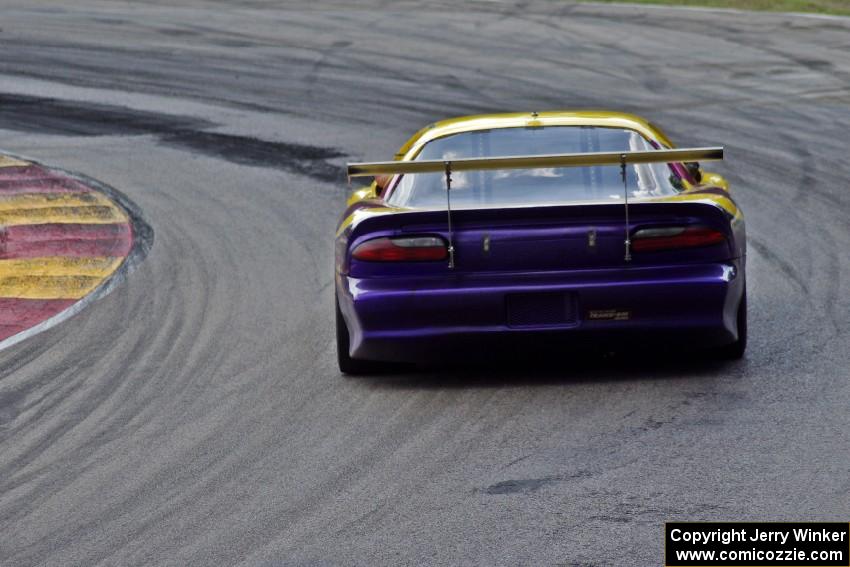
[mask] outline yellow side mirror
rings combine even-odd
[[[394,176],[385,174],[386,175],[377,175],[374,179],[374,183],[373,185],[376,189],[376,194],[381,195]]]
[[[729,188],[728,183],[724,177],[718,174],[709,172],[703,172],[702,176],[701,185],[706,185],[719,187],[728,192]]]
[[[351,192],[347,200],[347,208],[362,200],[373,199],[377,197],[377,190],[375,182],[371,185],[366,187],[360,187]]]

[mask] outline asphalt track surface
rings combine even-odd
[[[121,190],[142,209],[156,236],[146,262],[112,293],[65,323],[0,353],[0,562],[4,565],[195,565],[500,564],[633,565],[660,563],[664,520],[846,520],[850,504],[850,186],[850,21],[569,4],[564,2],[433,4],[359,3],[356,8],[316,2],[273,7],[261,2],[53,3],[5,0],[0,11],[0,147],[94,177]],[[744,362],[723,364],[690,357],[669,360],[606,358],[557,362],[553,368],[435,370],[352,379],[337,374],[332,325],[332,234],[347,190],[340,168],[346,160],[387,159],[412,131],[437,118],[474,112],[605,107],[639,112],[662,126],[680,145],[725,144],[728,160],[720,166],[748,216],[751,345]]]

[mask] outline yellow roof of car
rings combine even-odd
[[[594,110],[585,111],[556,111],[485,114],[459,117],[438,121],[423,128],[411,137],[400,149],[395,159],[412,159],[424,145],[434,139],[463,132],[489,129],[519,127],[574,126],[588,126],[620,128],[634,130],[646,137],[671,147],[673,146],[661,130],[643,118],[629,113]]]

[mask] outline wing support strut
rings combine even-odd
[[[449,263],[448,266],[450,269],[454,269],[455,265],[452,222],[451,209],[451,170],[451,161],[444,161],[447,205],[447,222],[448,244]]]
[[[626,154],[621,154],[620,159],[621,176],[624,186],[624,199],[625,221],[625,239],[624,243],[625,247],[625,262],[631,262],[630,222],[629,215],[628,190],[626,162]]]

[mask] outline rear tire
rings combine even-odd
[[[352,375],[359,375],[372,372],[376,369],[377,363],[355,359],[350,356],[350,338],[347,326],[339,306],[338,300],[335,300],[335,311],[336,333],[338,367],[343,374]]]
[[[747,316],[747,294],[745,288],[740,301],[737,316],[737,321],[738,339],[734,342],[718,349],[719,357],[726,360],[738,360],[744,357],[747,346],[748,335]]]

